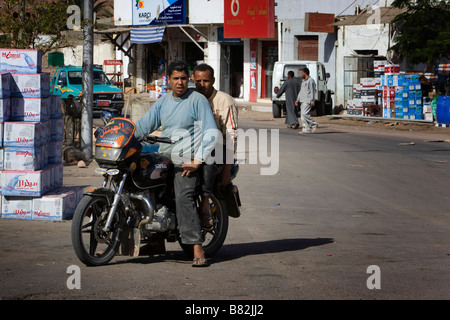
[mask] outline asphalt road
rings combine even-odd
[[[266,128],[280,139],[272,147],[274,151],[279,147],[279,156],[267,154],[270,162],[258,155],[259,164],[243,164],[235,182],[239,187],[243,205],[241,218],[230,220],[229,233],[225,244],[206,269],[193,268],[177,244],[168,244],[166,256],[159,257],[142,256],[137,258],[117,257],[106,267],[86,267],[78,261],[72,249],[70,237],[70,221],[57,222],[19,221],[0,219],[0,299],[125,299],[266,301],[270,300],[351,299],[450,299],[450,144],[439,138],[408,130],[401,134],[326,124],[314,135],[300,136],[297,131],[285,128],[283,120],[257,116],[240,119],[243,130]],[[87,168],[65,167],[65,185],[99,185],[102,180],[93,176],[94,162]],[[67,269],[74,265],[80,268],[80,289],[69,289],[66,283],[72,273]],[[261,169],[275,163],[280,165],[275,175],[261,175]]]

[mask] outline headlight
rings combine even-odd
[[[121,93],[117,93],[116,95],[115,93],[115,98],[118,99],[123,99],[123,94]]]
[[[104,175],[106,173],[106,169],[101,168],[97,168],[96,170],[95,168],[95,173],[99,174],[100,175]]]
[[[116,175],[120,173],[121,172],[117,169],[109,169],[97,168],[96,170],[95,168],[95,173],[100,174],[98,175],[103,175],[107,174],[113,176],[111,175]]]

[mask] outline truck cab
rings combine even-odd
[[[66,109],[76,113],[81,112],[82,77],[82,66],[64,66],[56,69],[51,82],[51,92],[54,94],[60,94],[63,102],[66,102]],[[112,108],[121,111],[124,105],[124,98],[122,90],[112,84],[102,69],[94,68],[93,77],[93,111],[100,111],[104,108]]]
[[[317,89],[317,100],[314,107],[312,108],[311,113],[316,116],[332,114],[332,94],[335,93],[327,88],[327,80],[329,76],[326,72],[324,64],[316,61],[307,61],[293,60],[291,61],[277,61],[274,66],[272,84],[273,88],[272,95],[272,110],[274,118],[280,118],[284,112],[286,115],[286,102],[284,93],[278,98],[276,97],[279,89],[287,78],[288,72],[293,70],[294,74],[294,78],[301,84],[303,79],[300,76],[300,70],[306,67],[310,70],[310,75],[315,81]]]

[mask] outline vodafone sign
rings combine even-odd
[[[224,0],[224,38],[274,38],[275,29],[274,20],[274,0]]]

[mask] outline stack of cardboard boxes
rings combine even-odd
[[[380,78],[361,78],[360,83],[353,86],[353,99],[347,102],[347,112],[349,115],[368,116],[372,115],[372,108],[367,107],[370,105],[376,105],[377,103],[376,91],[379,87],[380,83]]]
[[[362,78],[359,84],[354,85],[353,92],[353,99],[347,102],[347,114],[354,115],[367,116],[371,115],[369,108],[364,107],[368,104],[374,104],[381,106],[379,116],[386,118],[409,119],[411,120],[424,119],[432,121],[432,116],[429,105],[424,103],[421,87],[418,74],[401,74],[399,65],[390,64],[386,61],[374,61],[374,78]]]
[[[385,65],[385,73],[381,78],[381,84],[383,91],[383,117],[389,118],[410,119],[410,120],[423,119],[423,100],[421,86],[418,74],[400,74],[400,67],[397,65]]]
[[[50,94],[50,74],[41,72],[41,64],[42,56],[40,51],[32,50],[0,49],[0,148],[0,181],[2,198],[1,205],[2,218],[30,219],[41,220],[60,220],[70,218],[81,196],[82,188],[63,188],[62,142],[64,129],[64,123],[60,106],[61,96]]]

